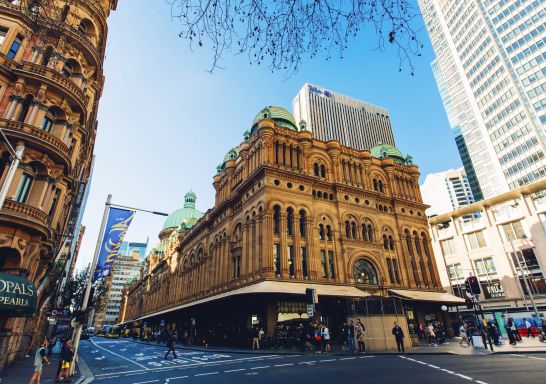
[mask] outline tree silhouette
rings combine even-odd
[[[188,40],[190,47],[209,47],[213,54],[210,72],[220,67],[220,62],[226,53],[246,54],[251,64],[267,63],[272,71],[283,70],[289,73],[297,71],[304,57],[313,58],[323,53],[328,60],[335,54],[343,58],[343,52],[354,38],[367,26],[375,30],[377,38],[377,50],[384,50],[387,44],[397,50],[399,71],[407,67],[413,76],[412,58],[420,55],[421,44],[418,39],[414,25],[419,13],[411,4],[409,0],[166,0],[171,6],[171,16],[182,24],[182,29],[179,36]]]

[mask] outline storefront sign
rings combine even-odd
[[[498,281],[480,282],[482,286],[485,299],[492,299],[503,298],[505,297],[505,293],[500,281],[496,280]]]
[[[36,310],[37,295],[35,286],[29,281],[21,277],[4,273],[0,273],[0,311],[6,312],[9,316],[20,317],[32,316]]]

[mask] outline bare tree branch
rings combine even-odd
[[[220,67],[220,62],[226,53],[247,54],[250,64],[267,64],[272,71],[282,70],[291,73],[297,71],[305,57],[313,58],[322,53],[329,60],[334,54],[342,58],[344,51],[363,29],[367,27],[374,28],[377,38],[377,50],[383,51],[387,44],[395,49],[399,58],[398,66],[400,71],[407,68],[413,76],[412,57],[419,56],[422,46],[417,37],[417,30],[414,26],[419,12],[410,4],[410,0],[166,0],[171,6],[171,16],[183,25],[179,36],[188,40],[190,47],[209,47],[212,52],[211,72]]]

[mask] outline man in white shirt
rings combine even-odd
[[[527,327],[527,331],[528,337],[527,335],[528,339],[531,335],[533,338],[535,337],[531,330],[532,324],[525,318],[523,319],[526,329]]]

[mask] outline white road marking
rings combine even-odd
[[[196,377],[203,376],[214,375],[220,373],[218,372],[208,372],[210,373],[205,373],[197,374],[193,375]]]
[[[190,377],[188,376],[177,376],[179,377],[174,377],[168,378],[166,379],[165,384],[167,384],[172,380],[184,379]]]
[[[338,360],[353,360],[357,358],[355,357],[349,357],[345,358],[341,358]]]
[[[132,384],[143,384],[156,382],[160,381],[157,379],[156,380],[152,380],[148,381],[136,382]]]
[[[148,368],[142,365],[123,356],[109,350],[98,345],[92,340],[91,341],[96,347],[101,349],[109,353],[128,361],[142,368],[147,370]]]
[[[330,362],[338,360],[336,359],[325,359],[323,360],[318,361],[320,362]]]
[[[281,367],[288,366],[292,366],[295,364],[293,363],[286,363],[284,364],[278,364],[274,366],[277,367]]]
[[[421,361],[407,357],[403,356],[399,356],[400,358],[424,365],[452,375],[457,376],[466,380],[470,381],[474,381],[479,384],[487,384],[487,383],[459,373],[443,368]]]
[[[270,366],[261,366],[257,367],[253,367],[249,369],[254,370],[263,369],[270,368]]]
[[[224,373],[228,373],[237,372],[244,371],[247,369],[243,368],[239,368],[241,369],[225,370]]]

